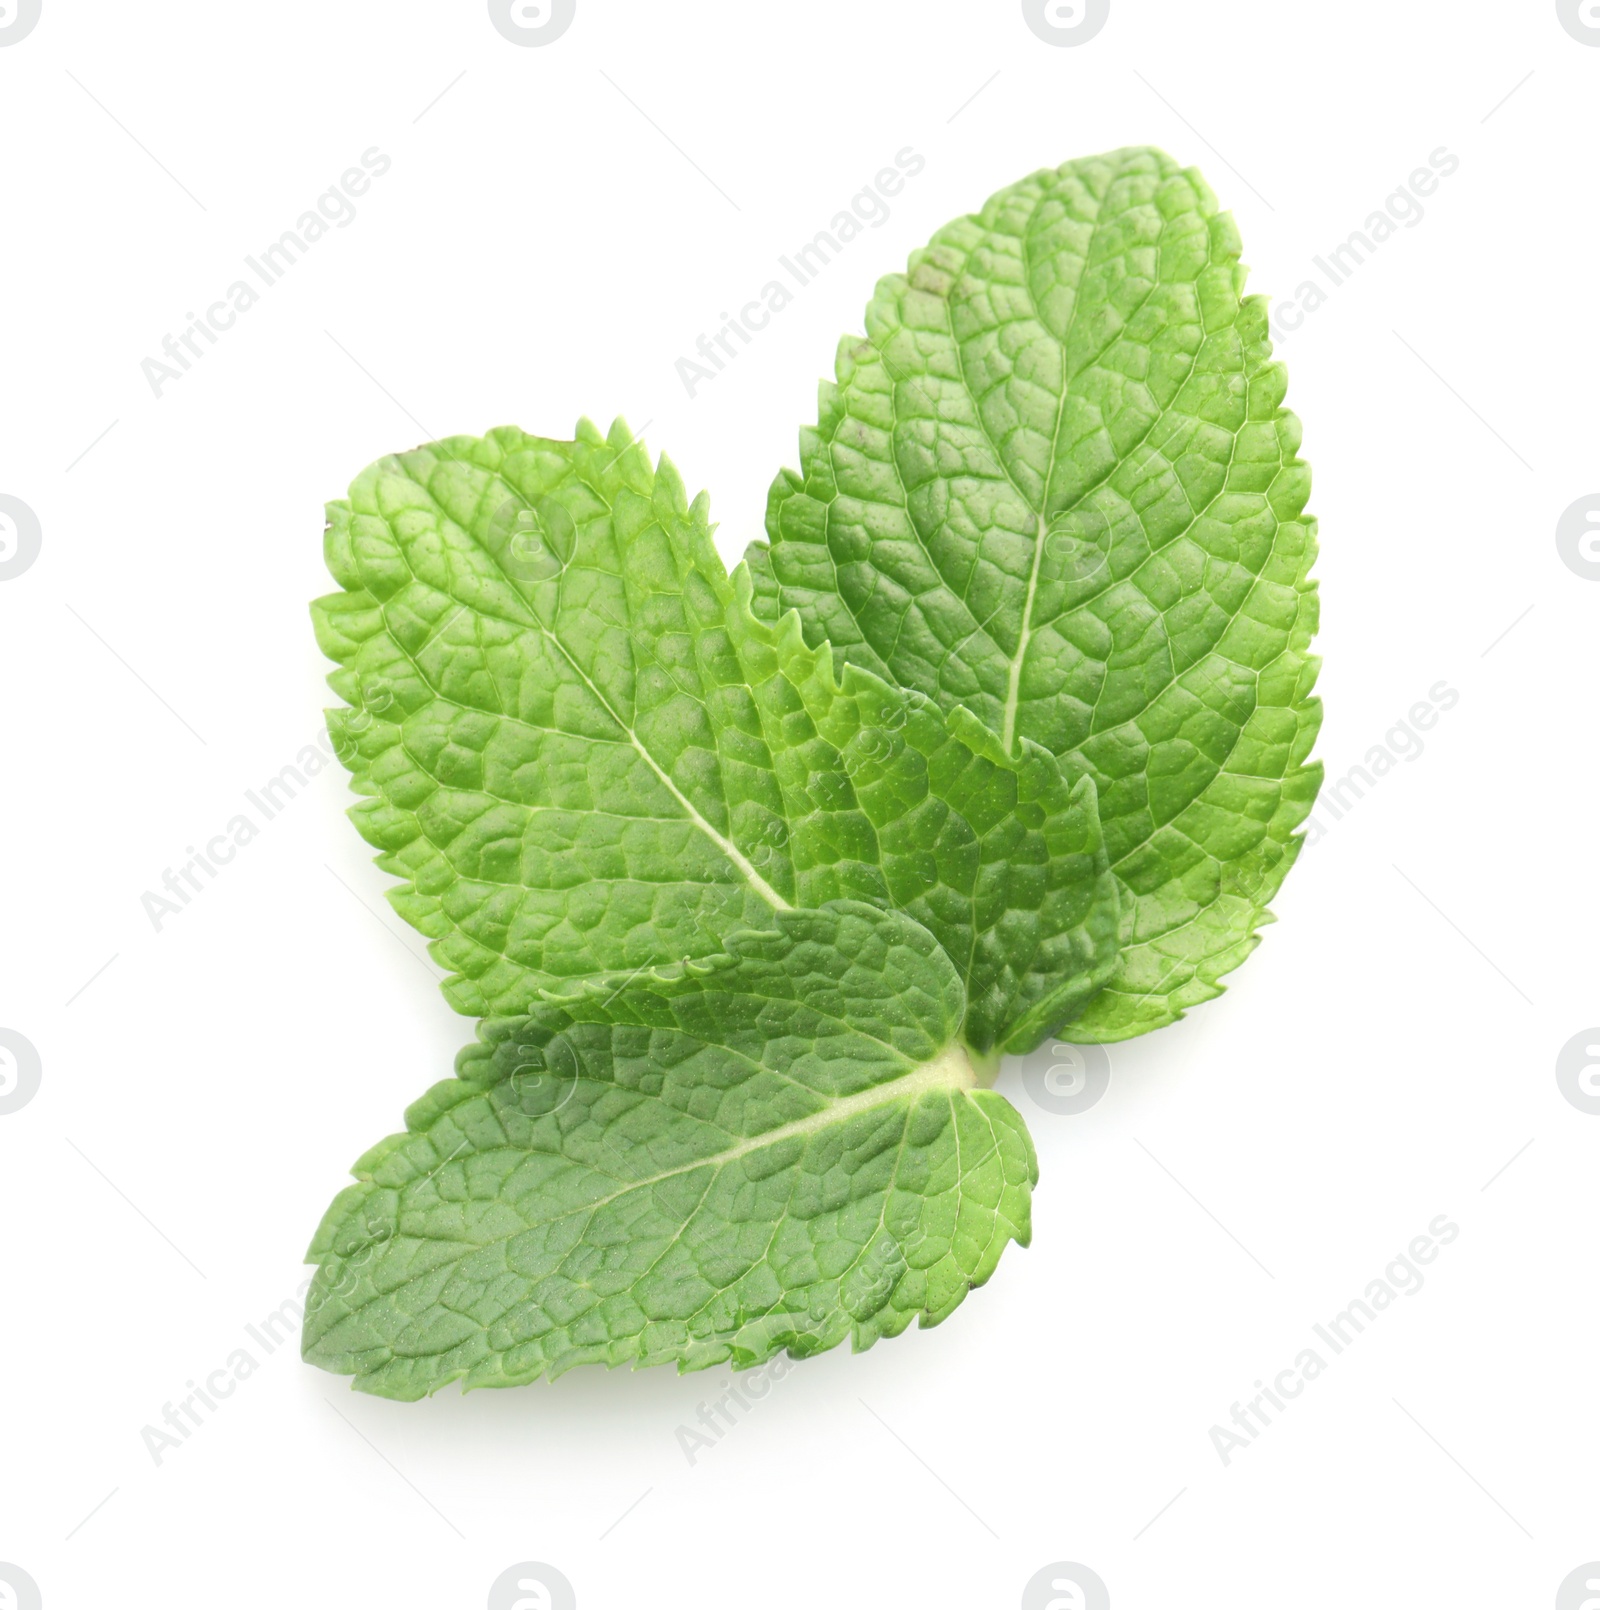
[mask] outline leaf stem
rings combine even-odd
[[[985,1089],[992,1087],[997,1079],[1003,1056],[1002,1050],[997,1046],[988,1051],[978,1051],[963,1041],[962,1048],[966,1053],[976,1076],[977,1087]]]

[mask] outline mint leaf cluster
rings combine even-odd
[[[579,1363],[758,1364],[939,1322],[1028,1234],[1035,1156],[1019,1115],[989,1088],[1001,1059],[1051,1037],[1115,1041],[1175,1021],[1253,948],[1315,795],[1314,522],[1261,298],[1243,296],[1236,233],[1197,173],[1141,148],[1065,164],[1002,191],[879,284],[861,337],[845,339],[794,471],[773,484],[766,535],[730,577],[713,546],[708,504],[618,425],[558,442],[510,428],[437,442],[372,464],[329,511],[327,562],[340,588],[312,610],[340,698],[329,727],[362,801],[350,813],[396,884],[394,908],[430,940],[452,1006],[482,1022],[455,1073],[409,1110],[406,1129],[364,1156],[315,1237],[306,1357],[391,1397],[552,1377]]]

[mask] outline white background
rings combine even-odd
[[[0,1123],[0,1555],[37,1579],[45,1607],[477,1606],[510,1563],[554,1562],[587,1610],[629,1606],[1011,1606],[1046,1562],[1089,1563],[1120,1610],[1143,1607],[1536,1606],[1600,1549],[1595,1244],[1600,1127],[1557,1090],[1557,1051],[1599,1016],[1594,948],[1595,637],[1600,589],[1557,557],[1557,517],[1596,486],[1597,50],[1568,37],[1552,4],[1115,0],[1104,32],[1078,49],[1041,43],[1014,4],[579,2],[572,28],[548,48],[513,47],[474,0],[146,6],[48,0],[34,34],[1,54],[0,488],[38,513],[42,555],[0,590],[6,781],[0,1021],[38,1046],[43,1087]],[[692,1468],[674,1432],[728,1376],[578,1371],[555,1384],[401,1405],[359,1396],[282,1347],[158,1467],[140,1435],[305,1279],[299,1255],[348,1168],[470,1037],[349,823],[343,771],[328,769],[159,933],[140,900],[314,737],[327,696],[305,606],[324,590],[320,509],[370,459],[430,436],[512,423],[553,436],[621,414],[710,492],[729,560],[761,529],[765,494],[872,287],[935,229],[1034,168],[1136,142],[1198,164],[1241,225],[1253,289],[1287,297],[1441,145],[1460,168],[1283,346],[1321,522],[1323,757],[1339,777],[1442,679],[1460,702],[1302,858],[1255,957],[1185,1023],[1114,1051],[1110,1093],[1081,1117],[1041,1113],[1005,1068],[1041,1154],[1033,1239],[942,1328],[804,1364]],[[927,159],[883,226],[866,232],[694,400],[673,365],[907,145]],[[359,206],[158,400],[139,366],[374,145],[393,161]],[[1226,1467],[1208,1435],[1441,1213],[1461,1234],[1404,1297]]]

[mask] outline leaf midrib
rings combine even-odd
[[[775,912],[795,909],[761,875],[733,841],[714,827],[682,792],[639,737],[632,725],[623,719],[553,631],[529,609],[532,627],[546,638],[674,799],[688,820],[713,843],[752,888]],[[493,552],[439,503],[429,486],[412,474],[410,465],[402,464],[405,475],[427,496],[438,516],[461,531],[474,550],[484,555],[513,595],[521,599],[521,592]],[[465,460],[448,459],[443,462],[464,462],[487,473],[517,499],[526,502],[526,494],[497,471]],[[615,532],[615,505],[612,498],[585,478],[583,483],[605,504]],[[415,579],[419,581],[398,535],[394,544]],[[458,599],[462,606],[483,613],[480,605],[469,605]],[[582,480],[577,463],[570,464],[573,474]],[[527,630],[527,623],[517,622],[518,629]]]
[[[575,1205],[540,1222],[555,1225],[581,1214],[588,1216],[580,1238],[587,1233],[595,1212],[626,1195],[705,1168],[715,1172],[750,1154],[798,1138],[809,1137],[874,1109],[917,1100],[927,1094],[944,1094],[952,1099],[978,1090],[978,1077],[961,1043],[953,1041],[935,1057],[895,1079],[885,1081],[846,1097],[834,1098],[815,1113],[742,1140],[718,1152],[680,1164],[654,1175],[626,1182],[607,1194]],[[475,1252],[507,1242],[523,1230],[481,1241],[434,1237],[413,1237],[429,1241],[454,1243]],[[413,1276],[381,1292],[375,1286],[371,1296],[347,1309],[340,1322],[409,1283]],[[501,1150],[527,1151],[509,1142],[472,1153],[479,1158]],[[574,1162],[574,1167],[599,1170],[598,1165]],[[375,1181],[370,1178],[363,1182],[380,1190]],[[693,1216],[693,1212],[684,1218],[685,1227]]]
[[[1015,735],[1015,722],[1020,699],[1020,677],[1033,632],[1032,612],[1035,604],[1046,520],[1043,510],[1035,510],[1031,501],[1017,483],[982,417],[981,409],[974,407],[974,418],[978,429],[986,441],[997,469],[1019,498],[1024,508],[1036,516],[1034,551],[1016,651],[1007,661],[1007,695],[1002,707],[1001,739],[1008,753],[1012,751]],[[1065,403],[1071,392],[1073,376],[1068,374],[1067,361],[1071,334],[1076,324],[1081,305],[1082,277],[1074,287],[1074,306],[1066,328],[1059,337],[1039,318],[1037,305],[1033,304],[1034,313],[1040,327],[1060,349],[1062,360],[1062,389],[1058,397],[1055,425],[1052,433],[1050,461],[1045,474],[1043,502],[1048,506],[1049,488],[1057,467],[1059,434]],[[1098,197],[1083,257],[1083,273],[1088,274],[1095,236],[1099,228],[1103,209],[1118,178],[1122,176],[1119,170],[1108,183],[1105,194]],[[1084,487],[1072,501],[1057,512],[1058,517],[1075,512],[1111,476],[1128,455],[1120,454],[1117,463],[1097,481]],[[946,308],[948,333],[962,371],[962,381],[968,392],[976,401],[976,394],[966,379],[963,346],[955,331],[948,302]],[[1170,408],[1157,409],[1154,417],[1135,445],[1142,445],[1170,412]],[[1060,176],[1051,174],[1046,176],[1028,218],[1030,226],[1039,207],[1049,195],[1048,180]],[[1204,510],[1192,512],[1184,531],[1191,530],[1195,522],[1203,516]],[[974,630],[968,638],[983,630],[993,640],[993,634],[987,632],[988,622],[974,622]],[[1074,609],[1084,608],[1098,597],[1097,592],[1079,600]],[[1023,248],[1025,267],[1028,239],[1025,226],[1018,238]],[[880,355],[888,368],[887,351],[880,349]],[[1146,295],[1146,302],[1159,285],[1159,280]],[[1120,337],[1120,333],[1110,338],[1108,345]],[[1216,496],[1227,489],[1225,484]],[[1195,359],[1190,357],[1191,369]],[[1103,347],[1095,358],[1103,354]],[[1028,299],[1033,302],[1031,291]]]

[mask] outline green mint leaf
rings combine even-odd
[[[655,467],[619,422],[605,439],[585,421],[572,443],[531,437],[513,428],[440,442],[374,463],[329,510],[328,564],[344,590],[313,605],[320,644],[339,667],[329,681],[351,708],[329,712],[330,730],[364,800],[351,814],[385,869],[404,881],[389,898],[433,943],[452,1004],[469,1015],[519,1015],[548,988],[717,953],[730,931],[773,926],[787,909],[853,898],[907,911],[931,930],[957,965],[970,1002],[965,1038],[980,1055],[1027,1049],[1083,1008],[1115,970],[1120,908],[1089,777],[1072,782],[1049,751],[1030,743],[1008,753],[977,720],[851,666],[838,681],[827,645],[807,646],[797,620],[756,621],[743,571],[729,579],[713,547],[704,495],[690,504],[670,463]]]
[[[830,642],[843,659],[979,718],[1006,748],[1031,739],[1096,781],[1106,843],[1124,894],[1121,972],[1074,1021],[1072,1038],[1114,1040],[1161,1026],[1221,990],[1217,978],[1242,961],[1295,854],[1322,772],[1307,760],[1320,718],[1309,646],[1316,625],[1315,523],[1303,513],[1310,484],[1282,367],[1271,360],[1264,298],[1243,296],[1238,233],[1198,173],[1151,149],[1130,149],[1036,173],[939,232],[903,274],[882,279],[866,314],[866,337],[840,343],[836,382],[821,387],[818,425],[801,433],[801,473],[780,473],[769,497],[767,546],[748,555],[759,612],[798,610],[809,642]]]
[[[850,1340],[857,1351],[918,1321],[935,1325],[991,1275],[1008,1240],[1027,1244],[1035,1158],[1022,1120],[1000,1096],[983,1089],[958,1038],[965,1008],[960,978],[934,937],[904,916],[844,901],[821,911],[784,910],[771,930],[733,935],[724,954],[613,984],[591,984],[517,1022],[492,1021],[458,1061],[459,1078],[439,1084],[407,1112],[407,1129],[368,1152],[325,1218],[308,1256],[318,1267],[305,1318],[305,1358],[378,1395],[412,1400],[459,1379],[465,1387],[518,1385],[583,1364],[757,1365],[784,1348],[799,1358]]]
[[[966,1042],[976,1053],[1026,1052],[1083,1008],[1117,969],[1120,896],[1103,843],[1092,780],[1069,783],[1055,758],[1031,742],[1009,757],[970,712],[958,707],[944,715],[934,702],[848,664],[837,683],[830,649],[808,647],[793,613],[772,628],[752,616],[743,566],[734,577],[743,604],[736,617],[741,649],[761,710],[786,714],[788,742],[774,743],[774,762],[794,829],[790,845],[807,905],[854,897],[904,910],[934,933],[959,968],[967,996]],[[814,736],[804,742],[788,714],[799,698]],[[849,780],[853,812],[835,808],[843,777]]]

